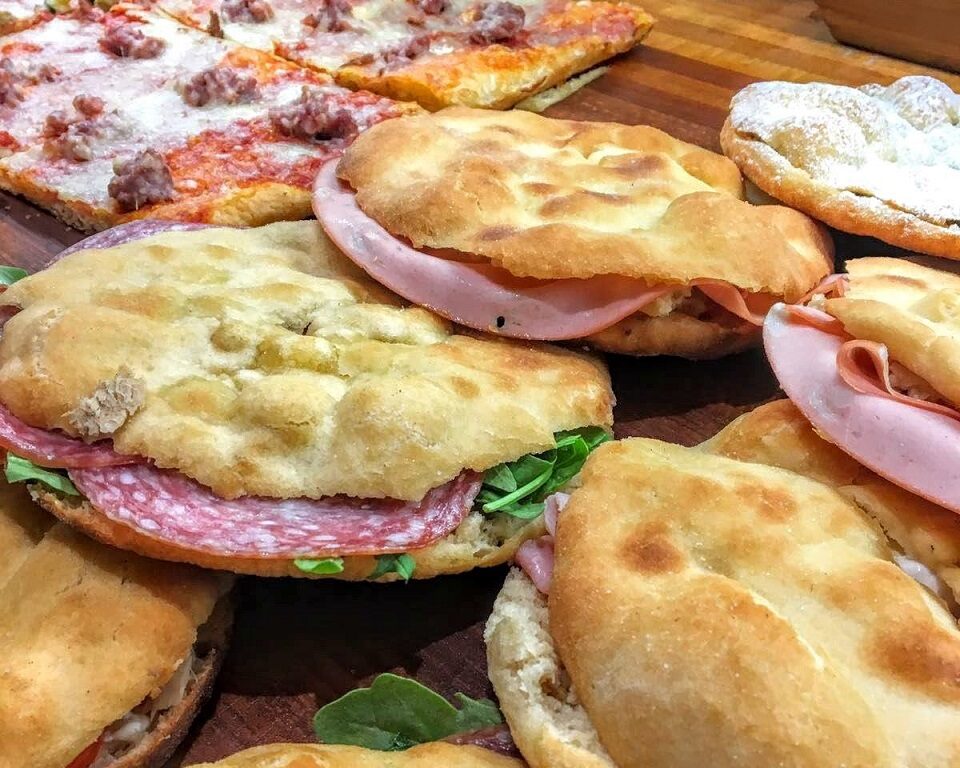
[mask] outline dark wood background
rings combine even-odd
[[[460,690],[474,696],[491,696],[485,673],[482,627],[504,575],[503,568],[406,585],[381,585],[246,579],[239,586],[239,611],[232,648],[215,694],[172,766],[217,759],[247,746],[284,740],[311,741],[311,716],[318,706],[388,670],[409,674],[447,695]],[[932,73],[960,91],[960,77],[835,44],[807,0],[687,0],[679,2],[647,0],[642,4],[659,20],[643,46],[617,61],[609,73],[548,112],[555,116],[649,124],[711,149],[719,150],[718,135],[732,94],[750,82],[763,79],[816,80],[851,83],[888,82],[905,74]],[[737,415],[779,394],[760,350],[714,362],[694,363],[670,359],[610,359],[617,400],[617,436],[644,435],[691,445],[711,435]],[[0,261],[35,269],[81,236],[23,201],[0,193]],[[893,250],[868,239],[837,235],[839,258]]]

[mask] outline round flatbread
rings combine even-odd
[[[402,752],[379,752],[352,746],[297,744],[278,744],[262,746],[246,750],[214,763],[197,764],[192,768],[453,768],[523,768],[523,763],[482,748],[437,742],[418,746]]]
[[[926,76],[909,76],[886,86],[866,85],[859,88],[823,83],[766,82],[749,85],[734,96],[721,136],[722,148],[752,182],[776,199],[844,231],[875,237],[906,249],[960,260],[960,200],[955,192],[960,186],[960,97],[944,83]]]

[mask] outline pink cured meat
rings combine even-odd
[[[778,303],[769,313],[764,328],[764,343],[767,356],[780,383],[787,395],[821,434],[869,468],[894,483],[952,511],[960,513],[960,421],[948,415],[923,409],[891,398],[887,395],[858,392],[842,379],[837,362],[839,352],[849,338],[826,330],[837,325],[833,317],[809,308],[790,308]]]
[[[336,177],[337,160],[332,160],[322,168],[315,182],[313,204],[318,219],[336,245],[374,279],[401,296],[461,325],[510,337],[549,340],[581,338],[611,326],[677,287],[651,287],[639,280],[613,275],[604,275],[586,279],[539,280],[515,277],[504,269],[487,264],[469,264],[443,258],[418,251],[397,239],[360,209],[351,190]]]
[[[516,563],[527,575],[542,594],[549,594],[553,573],[555,558],[554,539],[553,535],[546,535],[536,539],[525,541],[518,549],[515,558]]]
[[[81,440],[56,432],[33,427],[25,423],[0,404],[0,447],[41,466],[58,468],[115,466],[140,461],[137,457],[126,456],[116,453],[110,443],[87,444]]]
[[[204,224],[160,220],[145,219],[128,222],[100,232],[86,238],[65,249],[48,262],[45,267],[62,258],[77,251],[93,249],[104,249],[124,244],[167,231],[189,231],[208,227]]]
[[[421,548],[453,532],[467,515],[480,486],[481,476],[466,471],[455,479],[430,491],[420,503],[383,499],[357,499],[339,496],[316,500],[304,499],[277,500],[255,497],[226,500],[178,472],[159,469],[143,462],[128,467],[76,469],[68,473],[76,486],[103,515],[115,522],[135,530],[140,534],[180,548],[219,555],[260,558],[324,557],[401,552]]]

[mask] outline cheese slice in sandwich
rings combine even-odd
[[[0,765],[4,768],[135,768],[162,764],[177,746],[209,693],[221,663],[232,616],[227,595],[230,578],[179,564],[159,564],[86,538],[33,505],[25,487],[0,484],[0,560],[7,574],[0,582],[0,706]]]
[[[315,180],[314,211],[330,237],[369,275],[402,296],[462,325],[499,335],[536,340],[585,340],[597,349],[638,355],[669,354],[695,358],[716,357],[757,343],[764,313],[777,301],[798,302],[830,273],[833,247],[824,229],[802,214],[780,206],[755,206],[746,202],[742,179],[735,165],[722,156],[675,139],[652,127],[556,120],[518,111],[501,113],[453,107],[442,112],[377,125],[354,142],[340,161],[328,163]]]
[[[817,297],[806,307],[774,306],[763,329],[766,354],[785,392],[822,436],[883,477],[913,493],[956,512],[960,512],[960,324],[960,276],[894,258],[864,258],[847,262],[846,288],[841,296]]]
[[[821,441],[826,454],[818,456],[817,437],[798,419],[767,412],[735,440],[722,435],[702,448],[687,448],[642,438],[603,445],[586,464],[580,486],[558,516],[548,599],[519,568],[510,574],[486,629],[490,675],[516,742],[532,767],[579,765],[597,768],[682,768],[788,765],[798,768],[842,765],[852,768],[946,768],[960,761],[960,686],[960,631],[946,601],[915,579],[899,542],[888,537],[876,518],[834,485],[861,480],[852,462],[832,463],[833,447]],[[780,455],[813,478],[782,468],[710,454],[711,449],[771,463]],[[914,514],[907,499],[886,499],[902,521]]]
[[[608,373],[600,360],[571,351],[455,333],[448,322],[401,301],[370,280],[335,248],[315,222],[285,223],[247,230],[209,228],[155,233],[158,224],[147,222],[104,233],[50,267],[7,288],[0,301],[13,312],[0,337],[0,443],[19,458],[8,459],[6,471],[32,481],[34,496],[53,513],[110,544],[159,558],[254,574],[390,579],[433,576],[506,561],[523,540],[542,534],[544,499],[571,481],[590,450],[609,436],[613,400]],[[22,469],[24,460],[59,473]]]
[[[479,747],[434,742],[425,744],[400,752],[383,752],[351,746],[298,744],[276,744],[254,747],[213,763],[196,764],[193,768],[452,768],[524,768],[522,762]]]

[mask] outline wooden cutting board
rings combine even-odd
[[[497,569],[407,585],[340,584],[285,580],[242,580],[236,634],[215,698],[170,767],[217,759],[244,747],[280,740],[311,741],[311,716],[318,706],[388,670],[406,673],[448,695],[460,690],[472,696],[492,695],[486,679],[482,627],[506,571]],[[934,74],[960,91],[960,77],[835,44],[808,0],[683,0],[644,0],[644,6],[659,20],[642,48],[618,60],[608,74],[549,111],[553,116],[650,124],[708,148],[719,150],[718,134],[731,94],[752,81],[765,79],[816,80],[848,83],[887,82],[907,74]],[[753,351],[716,362],[692,363],[678,360],[613,358],[610,362],[617,399],[617,436],[642,435],[691,445],[711,435],[736,416],[780,394],[761,352]],[[34,269],[81,236],[23,201],[0,195],[0,260]],[[863,238],[837,236],[839,257],[897,251]]]

